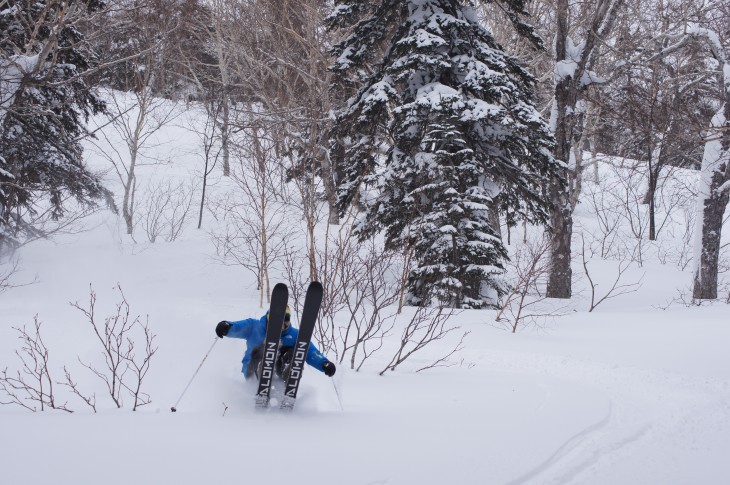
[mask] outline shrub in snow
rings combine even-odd
[[[151,402],[150,396],[141,389],[149,370],[151,361],[157,350],[154,342],[156,335],[152,333],[147,322],[142,322],[140,316],[132,317],[128,303],[120,286],[117,286],[122,300],[116,304],[115,313],[104,318],[102,323],[96,314],[96,295],[92,288],[88,307],[84,308],[77,303],[71,304],[84,314],[90,324],[100,346],[103,365],[79,362],[103,382],[115,406],[122,408],[126,397],[132,397],[132,411]],[[34,412],[55,409],[74,412],[57,398],[57,386],[65,388],[97,412],[96,394],[84,394],[72,378],[68,369],[64,366],[65,381],[56,381],[52,376],[48,349],[41,335],[41,323],[36,315],[34,322],[34,329],[31,333],[24,328],[15,328],[22,342],[21,350],[15,350],[21,364],[21,370],[9,371],[7,367],[0,373],[0,389],[7,397],[0,399],[0,404],[17,405]]]

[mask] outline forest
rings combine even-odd
[[[361,242],[384,235],[384,252],[396,251],[404,263],[402,300],[415,305],[435,303],[457,308],[496,308],[510,289],[503,276],[510,257],[504,243],[519,226],[540,225],[549,239],[546,296],[570,299],[573,279],[570,263],[576,254],[573,216],[586,178],[596,177],[599,154],[640,162],[642,218],[637,239],[659,240],[663,221],[673,211],[660,199],[676,168],[697,171],[700,183],[693,191],[693,299],[716,299],[723,258],[722,228],[730,189],[728,155],[728,5],[721,1],[552,1],[439,2],[203,1],[3,1],[2,22],[0,169],[0,244],[5,254],[33,240],[47,237],[99,203],[119,212],[130,236],[142,217],[137,166],[144,161],[145,144],[175,116],[163,100],[205,109],[203,168],[188,188],[168,187],[170,193],[195,192],[201,227],[206,199],[207,177],[215,170],[233,178],[232,165],[249,164],[252,172],[239,181],[242,191],[257,200],[238,224],[249,225],[248,264],[255,258],[261,292],[269,288],[268,266],[282,243],[266,214],[267,199],[279,199],[285,183],[294,182],[299,213],[307,222],[310,278],[322,277],[314,231],[321,201],[326,202],[327,222],[334,227],[349,221],[348,231]],[[89,116],[104,113],[123,141],[102,154],[117,175],[123,191],[111,192],[85,163],[84,142],[106,136],[88,125]],[[220,239],[225,252],[240,252],[240,241]],[[231,200],[232,219],[242,216]],[[127,116],[133,106],[138,110],[134,120]]]
[[[728,357],[730,292],[730,212],[730,4],[725,0],[362,0],[0,0],[0,424],[0,476],[3,483],[271,483],[393,485],[463,483],[524,485],[715,484],[730,476],[730,361]],[[266,322],[274,286],[287,285],[290,327],[300,327],[306,288],[320,281],[324,294],[311,341],[321,353],[305,367],[294,409],[280,411],[277,379],[269,407],[254,409],[254,379],[243,379],[244,321]]]

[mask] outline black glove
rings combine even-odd
[[[335,365],[331,362],[327,361],[326,362],[322,364],[322,369],[325,375],[329,377],[331,377],[335,374],[336,370],[336,369]]]
[[[223,338],[228,332],[230,330],[231,324],[226,321],[222,321],[217,324],[215,331],[216,335],[220,338]]]

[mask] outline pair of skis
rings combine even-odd
[[[306,293],[299,329],[298,337],[295,345],[288,375],[286,381],[281,408],[291,410],[294,405],[307,354],[323,295],[323,289],[321,284],[317,281],[310,283]],[[274,286],[272,293],[262,364],[262,369],[256,396],[256,408],[268,408],[272,386],[277,355],[283,327],[288,298],[288,289],[285,284],[281,283]]]

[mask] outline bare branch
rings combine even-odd
[[[155,335],[150,331],[148,321],[141,323],[139,316],[132,318],[129,305],[121,287],[116,285],[122,300],[116,304],[116,313],[104,319],[103,325],[97,322],[95,313],[96,295],[91,287],[88,307],[84,308],[77,303],[70,304],[85,315],[94,332],[101,347],[105,368],[99,369],[89,363],[80,362],[104,383],[113,402],[120,409],[123,405],[122,389],[127,391],[134,400],[133,410],[150,402],[150,396],[142,391],[143,382],[149,370],[151,359],[158,349],[154,344]],[[141,353],[136,353],[140,330],[144,339],[144,347]]]
[[[22,342],[21,350],[15,352],[22,365],[22,369],[10,374],[5,367],[0,376],[0,388],[8,397],[9,401],[0,401],[0,404],[14,404],[34,412],[49,409],[56,409],[68,412],[74,412],[64,404],[59,404],[54,393],[54,381],[51,376],[49,366],[49,351],[41,336],[41,323],[36,315],[34,319],[34,328],[32,333],[28,333],[25,326],[21,328],[12,327],[17,331]]]
[[[625,272],[631,265],[631,262],[623,260],[619,262],[617,275],[611,287],[601,298],[597,297],[596,292],[598,285],[594,282],[588,269],[588,261],[586,258],[585,241],[582,235],[582,246],[581,255],[584,272],[588,280],[591,290],[591,300],[590,307],[588,311],[591,312],[599,305],[606,300],[614,298],[630,293],[637,292],[641,285],[644,275],[637,282],[625,284],[621,283]]]
[[[518,247],[508,264],[508,273],[511,280],[509,284],[510,289],[504,299],[501,307],[494,320],[508,327],[512,333],[529,324],[536,325],[539,321],[559,316],[564,313],[565,307],[557,309],[540,307],[541,303],[548,299],[544,290],[550,267],[549,255],[550,239],[544,236],[536,241],[526,241],[523,245]]]
[[[83,394],[79,391],[77,383],[74,382],[67,368],[64,365],[65,381],[60,381],[59,384],[64,386],[70,389],[72,393],[78,397],[88,405],[95,413],[97,412],[96,405],[96,398],[94,393],[90,397]]]
[[[382,376],[388,370],[393,371],[415,353],[432,344],[447,337],[451,333],[459,329],[459,326],[448,326],[447,323],[452,316],[459,313],[456,309],[439,306],[433,308],[421,305],[406,324],[401,336],[400,346],[384,369],[378,374]],[[438,359],[433,363],[418,370],[422,370],[438,366],[442,366],[445,359],[460,349],[465,335],[464,333],[455,348],[444,357]]]

